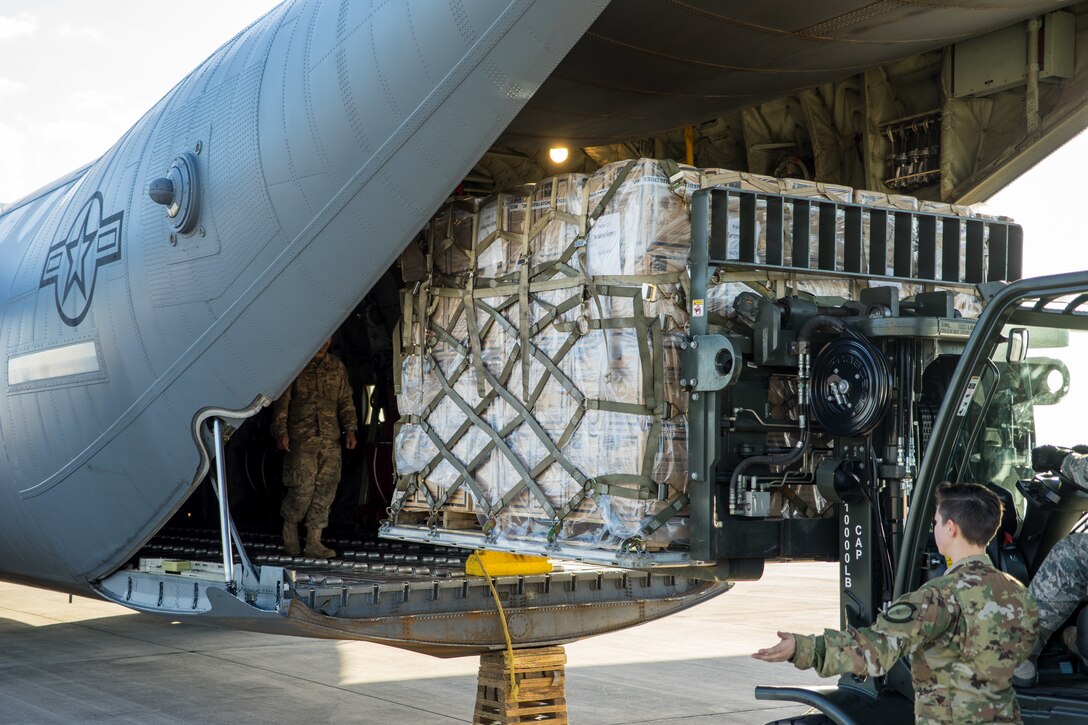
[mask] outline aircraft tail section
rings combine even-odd
[[[243,410],[279,395],[329,334],[339,325],[607,3],[486,0],[477,2],[285,3],[238,35],[183,81],[108,152],[71,183],[16,206],[0,217],[1,346],[9,372],[0,422],[5,457],[0,457],[0,509],[13,513],[4,523],[17,548],[0,548],[0,572],[68,586],[94,581],[122,566],[187,499],[205,470],[191,429],[205,409]],[[152,200],[147,189],[168,179],[171,192]],[[33,235],[14,229],[34,215],[39,215]],[[13,385],[12,365],[24,372]]]

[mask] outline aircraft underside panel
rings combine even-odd
[[[280,555],[269,536],[249,541],[260,565],[259,578],[245,583],[245,573],[239,575],[232,593],[225,584],[222,565],[200,562],[217,544],[213,537],[158,537],[135,568],[121,570],[95,584],[103,597],[131,608],[175,618],[197,617],[200,621],[265,632],[326,638],[365,640],[445,657],[472,655],[506,646],[504,620],[513,647],[528,647],[558,644],[647,622],[687,608],[727,591],[730,583],[698,581],[666,572],[640,572],[604,567],[565,565],[550,573],[494,577],[494,591],[486,578],[465,576],[464,551],[384,542],[356,542],[341,558],[324,562]]]

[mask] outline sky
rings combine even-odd
[[[227,40],[277,4],[278,0],[187,0],[181,3],[126,0],[0,0],[0,203],[11,202],[99,157],[108,148],[170,89]]]
[[[190,0],[174,5],[132,0],[0,0],[0,203],[11,202],[100,156],[147,110],[220,45],[273,6],[277,0]],[[1082,135],[1055,153],[986,203],[989,211],[1014,218],[1024,226],[1026,276],[1088,268],[1088,245],[1080,213],[1083,204],[1081,164],[1088,156],[1088,136]]]

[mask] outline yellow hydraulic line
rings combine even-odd
[[[485,577],[497,607],[507,647],[506,657],[510,678],[511,699],[518,700],[518,689],[514,671],[514,656],[511,638],[505,614],[497,591],[491,578],[488,574],[479,551],[475,551],[469,558],[469,562],[474,561],[478,564],[483,577]]]

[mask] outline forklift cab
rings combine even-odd
[[[949,394],[935,423],[931,445],[923,460],[906,527],[900,566],[896,580],[896,594],[911,590],[946,569],[932,542],[931,524],[937,487],[944,482],[980,482],[997,490],[1014,515],[1006,516],[989,551],[997,567],[1029,584],[1053,546],[1070,534],[1085,531],[1088,508],[1088,481],[1068,480],[1057,471],[1032,471],[1031,451],[1046,444],[1071,448],[1088,442],[1083,422],[1088,398],[1088,273],[1078,273],[1017,282],[997,293],[980,319],[949,384]],[[1039,684],[1017,692],[1025,722],[1083,722],[1088,715],[1088,671],[1061,640],[1063,627],[1075,625],[1082,604],[1046,644],[1038,663]]]
[[[940,390],[942,401],[927,440],[915,484],[906,501],[903,534],[894,564],[894,596],[899,596],[946,572],[947,563],[937,550],[932,531],[937,488],[944,483],[972,482],[985,484],[1000,495],[1008,511],[988,551],[997,567],[1028,585],[1051,549],[1067,536],[1088,531],[1088,481],[1069,480],[1056,471],[1032,471],[1031,450],[1045,444],[1069,448],[1088,443],[1088,431],[1083,424],[1088,405],[1088,271],[1019,281],[999,289],[992,297],[958,358],[948,361],[953,370]],[[797,701],[814,707],[813,722],[864,723],[878,717],[885,723],[914,722],[909,664],[902,660],[886,677],[862,679],[846,674],[834,688],[757,688],[757,698]],[[1077,723],[1088,720],[1088,669],[1062,641],[1062,630],[1077,623],[1080,611],[1088,614],[1084,601],[1048,641],[1038,661],[1039,681],[1036,687],[1016,689],[1024,722]],[[852,612],[865,611],[846,588],[842,597],[845,624],[863,625],[872,620],[852,621]],[[878,611],[888,603],[877,597],[869,611]]]

